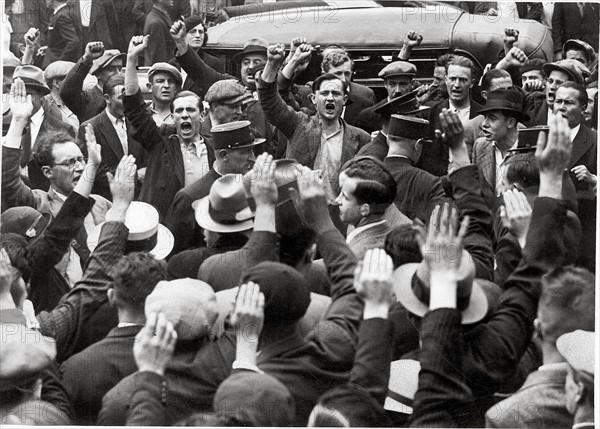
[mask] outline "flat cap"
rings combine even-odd
[[[548,77],[553,70],[560,71],[568,75],[570,79],[579,84],[584,84],[584,79],[583,70],[584,65],[575,60],[562,60],[552,63],[548,63],[543,66],[543,71]]]
[[[417,69],[415,65],[406,61],[396,61],[389,64],[385,67],[379,72],[378,76],[383,79],[395,76],[402,76],[413,77],[417,74]]]
[[[245,89],[236,79],[228,79],[215,82],[206,92],[205,99],[208,103],[231,104],[237,103],[244,100],[246,97]]]
[[[117,49],[109,49],[104,52],[102,56],[93,61],[93,64],[90,70],[90,74],[94,75],[100,71],[103,68],[107,66],[114,60],[118,58],[123,60],[126,58],[126,54],[121,52]]]
[[[413,140],[418,140],[424,138],[427,134],[429,125],[429,121],[424,119],[401,115],[392,115],[390,120],[389,131],[390,136],[398,137]]]
[[[164,72],[172,75],[175,79],[179,87],[183,84],[182,75],[178,69],[170,64],[165,62],[160,62],[152,65],[148,72],[148,79],[151,80],[154,75],[159,72]]]
[[[60,78],[64,78],[70,71],[75,65],[75,63],[68,61],[57,61],[50,63],[44,71],[44,77],[47,83],[53,79]]]
[[[588,64],[591,64],[595,59],[596,54],[594,49],[591,45],[584,41],[577,39],[569,39],[564,43],[562,51],[563,53],[563,57],[565,57],[568,50],[577,50],[582,51],[585,53]]]

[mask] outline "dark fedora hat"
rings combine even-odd
[[[265,142],[266,139],[262,138],[255,138],[250,128],[251,122],[249,121],[234,121],[236,122],[225,123],[211,128],[211,132],[213,137],[214,148],[215,150],[228,149],[239,149],[251,147]]]
[[[426,137],[429,126],[429,121],[424,119],[409,116],[393,114],[391,117],[389,128],[389,136],[403,138],[413,140],[419,140]]]
[[[253,38],[248,40],[244,46],[242,52],[235,54],[233,58],[236,63],[241,63],[245,55],[252,53],[257,53],[264,54],[266,57],[269,44],[265,39],[259,37]]]
[[[523,96],[519,91],[512,89],[498,89],[488,93],[488,97],[484,107],[477,112],[479,114],[483,114],[486,112],[501,110],[499,111],[508,111],[514,113],[519,122],[525,122],[530,119],[529,115],[523,112]]]
[[[24,83],[26,87],[27,91],[34,90],[42,93],[46,95],[51,92],[49,88],[46,84],[43,72],[40,68],[32,65],[24,65],[15,68],[13,75],[13,81],[19,77]]]
[[[420,106],[416,98],[418,90],[414,90],[409,93],[395,98],[391,100],[385,98],[374,107],[373,111],[385,117],[389,117],[393,114],[397,114],[410,116],[419,115],[429,111],[430,107],[424,106]]]
[[[5,210],[0,217],[0,231],[2,234],[9,233],[15,233],[25,238],[31,242],[37,241],[45,231],[52,219],[51,213],[41,213],[31,207],[25,206],[19,206]]]

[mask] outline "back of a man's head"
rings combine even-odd
[[[144,306],[146,298],[154,289],[159,282],[167,279],[167,265],[165,261],[156,259],[150,254],[146,252],[133,252],[122,257],[112,269],[113,285],[115,300],[117,307],[134,311],[138,313],[144,313]]]
[[[417,237],[417,229],[410,225],[401,225],[391,230],[387,235],[384,244],[384,249],[388,255],[392,258],[394,267],[395,269],[402,265],[409,263],[418,263],[422,261],[422,257]]]
[[[342,49],[333,49],[327,51],[324,57],[321,65],[323,72],[328,73],[331,67],[337,67],[349,61],[353,67],[353,62],[346,51]]]
[[[507,158],[504,166],[506,179],[509,185],[515,184],[522,190],[533,187],[539,187],[540,182],[539,171],[534,153],[526,153],[518,154]]]
[[[316,244],[317,238],[316,232],[312,229],[302,226],[297,232],[291,233],[281,234],[279,250],[280,262],[293,267],[298,267],[299,264],[312,262],[311,258],[308,257],[312,247]]]
[[[543,341],[548,344],[555,345],[557,338],[564,334],[577,330],[595,331],[595,275],[585,269],[572,266],[567,266],[553,270],[542,277],[542,291],[538,307],[538,318]]]
[[[505,78],[511,79],[511,75],[505,70],[501,69],[491,69],[483,75],[481,82],[481,89],[487,91],[493,90],[492,85],[494,80]]]
[[[389,205],[394,202],[397,192],[397,185],[392,175],[380,161],[374,158],[368,157],[362,157],[348,161],[340,170],[348,177],[359,180],[353,194],[359,204],[369,204],[371,214],[380,215],[384,213]]]

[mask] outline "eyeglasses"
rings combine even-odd
[[[78,157],[69,159],[60,163],[56,163],[53,165],[58,166],[66,166],[70,168],[74,168],[78,162],[79,163],[85,166],[86,162],[85,159],[81,156]]]

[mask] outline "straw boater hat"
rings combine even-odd
[[[596,333],[582,330],[576,330],[576,331],[564,334],[559,337],[556,342],[557,349],[573,369],[589,377],[593,380],[595,371],[595,363],[596,359],[595,355]]]
[[[223,176],[212,184],[209,195],[200,200],[195,201],[192,205],[195,211],[195,217],[198,224],[203,228],[210,231],[221,233],[229,233],[245,231],[253,228],[253,214],[248,205],[243,183],[243,175],[239,174],[229,174]]]
[[[173,248],[174,243],[174,239],[173,235],[169,229],[159,223],[159,215],[157,210],[149,204],[143,202],[135,201],[130,204],[126,213],[125,226],[129,229],[129,233],[126,248],[126,253],[137,251],[144,251],[148,252],[158,259],[163,259],[167,257]],[[87,244],[91,252],[97,247],[101,229],[105,222],[102,222],[96,226],[88,236]],[[110,221],[112,216],[112,208],[106,212],[106,221]]]

